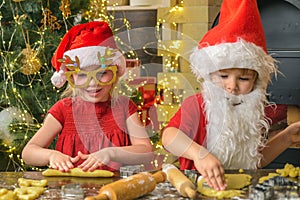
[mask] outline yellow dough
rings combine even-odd
[[[204,195],[210,197],[214,197],[219,199],[236,197],[237,196],[242,196],[246,193],[242,190],[239,190],[251,184],[251,180],[252,178],[250,175],[246,174],[225,174],[225,178],[226,180],[227,186],[226,190],[220,191],[215,190],[205,185],[206,184],[203,178],[198,180],[198,192],[199,192]]]
[[[270,173],[266,176],[264,176],[260,177],[258,183],[259,181],[259,184],[263,183],[263,182],[268,180],[276,176],[279,176],[279,174],[275,173]]]
[[[37,180],[31,179],[19,178],[18,180],[18,184],[20,187],[21,188],[16,188],[12,191],[13,190],[8,190],[4,188],[0,189],[0,200],[32,200],[36,199],[42,194],[43,194],[46,189],[45,187],[48,185],[48,181],[46,180]]]
[[[1,188],[0,191],[0,196],[7,194],[8,190],[5,188]]]
[[[241,189],[251,184],[251,181],[252,177],[250,175],[246,174],[225,174],[226,184],[227,182],[227,188],[225,188],[229,190],[232,189]]]
[[[30,187],[28,186],[39,187],[46,187],[48,185],[48,181],[46,179],[40,180],[27,179],[23,178],[19,178],[18,181],[18,183],[20,187],[23,186]]]
[[[286,163],[284,167],[285,168],[280,169],[276,169],[276,173],[270,173],[266,176],[260,177],[259,182],[259,183],[263,183],[263,182],[268,180],[276,176],[286,177],[295,178],[300,177],[300,168],[288,163]]]
[[[287,163],[286,163],[283,169],[276,169],[276,171],[280,176],[285,177],[290,177],[294,178],[300,176],[300,168],[298,167],[294,167],[294,165]]]
[[[0,200],[17,200],[18,198],[16,194],[12,191],[10,190],[5,189],[7,188],[4,188],[0,189]]]
[[[18,196],[18,200],[33,200],[37,198],[42,194],[43,194],[46,189],[47,188],[41,187],[30,187],[22,186],[24,187],[16,188],[14,189],[14,193]]]
[[[42,175],[45,176],[65,176],[82,177],[111,177],[115,174],[113,172],[106,170],[94,170],[93,172],[87,171],[82,171],[82,169],[78,168],[74,168],[69,171],[71,172],[62,172],[58,170],[54,169],[48,169],[42,172]]]

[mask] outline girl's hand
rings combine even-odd
[[[79,157],[77,157],[73,158],[69,156],[58,151],[53,151],[53,153],[51,153],[51,155],[49,159],[49,164],[51,168],[56,169],[63,172],[67,172],[71,170],[70,169],[74,168],[74,167],[73,163],[77,162],[79,159]]]
[[[224,173],[224,169],[221,162],[220,162],[213,154],[209,153],[203,158],[195,157],[194,162],[195,166],[199,172],[203,177],[207,183],[209,187],[213,188],[216,190],[223,190],[227,187],[225,180]]]
[[[111,159],[109,153],[110,152],[105,149],[103,149],[99,151],[91,154],[84,154],[79,151],[78,153],[78,157],[81,159],[85,160],[82,164],[77,167],[81,168],[84,171],[93,171],[100,167],[109,163]]]

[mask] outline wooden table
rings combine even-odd
[[[12,190],[17,187],[18,187],[17,182],[18,178],[22,177],[30,179],[48,179],[48,187],[45,193],[38,199],[44,199],[59,200],[63,199],[62,196],[62,186],[69,184],[79,184],[83,191],[85,196],[93,196],[97,195],[100,187],[104,185],[120,179],[121,177],[117,176],[110,178],[88,178],[66,177],[46,177],[42,176],[41,172],[0,172],[0,188],[6,188]],[[174,187],[168,182],[166,182],[157,185],[156,189],[151,193],[145,196],[139,199],[184,199],[186,198],[181,197]],[[269,172],[274,172],[274,170],[267,169],[269,170],[251,170],[249,171],[245,170],[245,173],[252,175],[252,185],[257,184],[260,177],[268,175]],[[202,196],[199,193],[197,199],[209,199]],[[233,170],[234,171],[226,171],[226,173],[239,173]]]

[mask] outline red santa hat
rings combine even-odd
[[[80,24],[73,27],[66,33],[61,42],[56,50],[52,59],[52,64],[56,71],[54,73],[51,79],[54,86],[58,87],[62,87],[66,81],[64,73],[68,69],[59,61],[67,55],[72,61],[76,60],[75,57],[77,57],[80,64],[80,69],[93,65],[100,65],[98,54],[100,51],[100,55],[103,56],[108,48],[114,50],[112,49],[117,49],[112,31],[107,23],[102,21],[95,21],[82,24]],[[117,65],[118,69],[117,75],[121,76],[124,74],[126,66],[126,62],[124,57],[119,50],[109,59],[112,59],[112,64]]]
[[[256,86],[257,87],[265,89],[270,79],[270,73],[276,72],[277,68],[275,65],[275,61],[271,56],[267,54],[266,42],[263,28],[256,0],[224,0],[221,6],[219,21],[217,25],[206,33],[199,43],[197,48],[194,49],[190,57],[190,61],[192,70],[199,79],[209,80],[209,74],[222,69],[237,68],[251,69],[257,71],[259,76]]]

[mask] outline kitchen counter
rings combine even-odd
[[[12,190],[17,187],[19,187],[17,183],[18,178],[37,179],[48,179],[48,185],[47,189],[44,194],[39,197],[39,199],[47,199],[56,200],[67,199],[62,197],[62,187],[67,185],[70,186],[77,186],[83,189],[84,197],[89,196],[94,196],[98,194],[99,188],[104,185],[120,179],[119,175],[117,173],[114,177],[108,178],[90,178],[68,177],[46,177],[42,176],[41,172],[0,172],[0,188],[6,188]],[[178,199],[187,199],[180,196],[174,187],[167,181],[159,184],[155,187],[157,188],[149,194],[138,199],[140,199]],[[271,172],[275,171],[270,169],[263,170],[251,170],[243,172],[252,176],[252,184],[253,186],[257,184],[260,177],[268,175]],[[209,199],[209,198],[201,196],[198,192],[197,199]],[[239,173],[233,170],[229,171],[227,169],[226,173]],[[246,187],[246,193],[248,194],[247,189]]]

